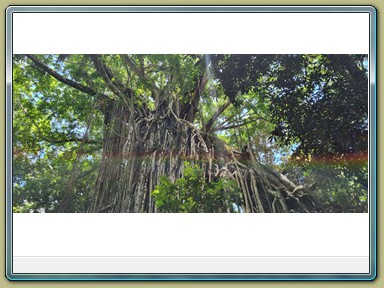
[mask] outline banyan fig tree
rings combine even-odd
[[[360,161],[366,161],[368,123],[366,55],[95,55],[13,55],[13,203],[15,212],[194,212],[327,212],[326,208],[312,188],[322,183],[310,183],[283,171],[283,165],[295,158],[306,163],[312,159],[337,159],[340,165],[347,163],[350,155],[358,155]]]

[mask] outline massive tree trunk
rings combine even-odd
[[[178,118],[167,109],[163,109],[155,114],[150,114],[146,117],[135,111],[131,112],[122,105],[116,105],[110,122],[106,128],[103,150],[103,155],[96,186],[96,196],[91,212],[156,212],[154,202],[151,193],[159,183],[160,175],[167,175],[172,181],[183,176],[183,162],[199,163],[204,168],[208,159],[212,157],[199,130],[186,121]]]
[[[235,179],[242,193],[244,208],[244,212],[313,212],[321,209],[315,200],[305,191],[304,187],[295,185],[283,175],[257,162],[250,145],[246,151],[241,153],[233,150],[220,140],[212,135],[204,133],[185,120],[177,117],[170,108],[159,109],[156,113],[149,113],[145,116],[137,110],[132,110],[116,101],[109,122],[106,127],[103,149],[103,155],[96,185],[96,194],[90,212],[156,212],[156,207],[151,193],[159,183],[160,176],[165,175],[173,181],[183,176],[184,161],[197,165],[205,171],[207,181],[213,181],[213,175]]]

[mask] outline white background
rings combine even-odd
[[[91,54],[116,53],[165,54],[180,53],[235,53],[239,54],[248,53],[286,54],[293,53],[316,53],[369,54],[369,13],[222,13],[168,13],[112,14],[56,13],[52,14],[42,13],[15,13],[13,23],[13,53],[47,54],[62,53],[80,54],[85,53]]]
[[[369,214],[182,214],[34,214],[13,214],[13,256],[369,256]],[[13,15],[13,53],[49,54],[54,53],[167,53],[275,53],[279,54],[294,53],[364,53],[369,54],[369,13],[321,13],[217,14],[40,14],[18,13]]]
[[[13,213],[13,256],[180,256],[369,256],[369,213],[361,214],[207,214],[140,214],[25,214]]]

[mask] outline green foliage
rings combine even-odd
[[[88,154],[80,160],[76,173],[79,176],[71,189],[74,194],[69,212],[84,212],[90,196],[95,181],[99,159],[98,151],[101,147],[102,127],[102,117],[94,108],[94,99],[74,89],[63,84],[30,65],[26,59],[19,55],[14,55],[13,70],[13,206],[14,212],[56,212],[58,208],[64,192],[67,188],[82,138],[89,120],[89,115],[93,114],[93,126],[89,132],[88,139],[93,140],[95,144],[85,144],[83,149]],[[65,66],[67,74],[85,84],[85,72],[93,73],[91,69],[87,70],[82,69],[73,63],[77,61],[86,64],[86,59],[80,55],[72,55]],[[37,55],[37,57],[59,72],[63,72],[64,64],[57,62],[56,55]]]
[[[306,186],[311,194],[315,196],[322,204],[325,211],[334,212],[359,213],[363,213],[368,211],[368,162],[342,163],[329,163],[308,161],[297,163],[291,161],[283,165],[281,168],[288,177],[298,183]]]
[[[48,148],[43,150],[36,155],[23,153],[22,151],[15,151],[13,162],[13,212],[57,212],[63,194],[67,187],[72,170],[74,161],[76,156],[75,151],[69,152],[62,148],[57,147],[53,149]],[[80,162],[78,166],[78,179],[71,189],[73,194],[72,204],[68,212],[85,212],[90,201],[91,194],[98,167],[98,157],[93,158],[89,157]]]
[[[215,181],[207,182],[205,178],[204,171],[196,165],[192,166],[188,162],[184,162],[184,170],[183,177],[178,179],[173,183],[168,177],[164,176],[160,178],[160,183],[152,193],[158,212],[187,213],[194,213],[203,212],[207,213],[220,212],[239,212],[237,207],[241,206],[241,198],[236,181],[225,178],[220,178]]]
[[[343,157],[349,153],[356,153],[367,151],[368,123],[368,78],[366,66],[367,55],[309,55],[214,55],[213,62],[216,74],[224,88],[225,93],[230,96],[233,102],[240,106],[244,99],[243,95],[252,91],[257,92],[263,100],[267,99],[269,103],[270,122],[275,127],[271,131],[271,140],[280,140],[286,145],[299,144],[296,149],[296,154],[311,155],[315,157]]]

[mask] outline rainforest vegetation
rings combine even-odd
[[[65,55],[13,55],[13,148],[13,212],[61,212],[124,213],[128,212],[151,213],[167,212],[216,213],[270,213],[368,212],[368,55],[191,55]]]

